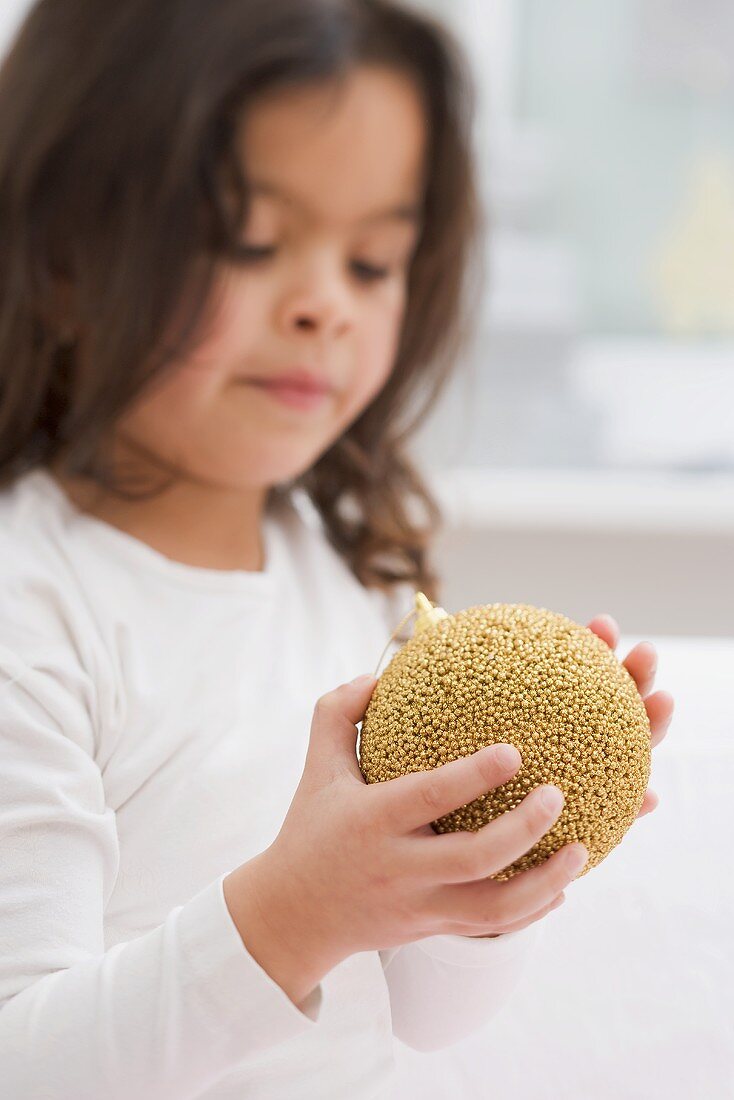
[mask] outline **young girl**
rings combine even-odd
[[[563,800],[543,802],[541,788],[477,834],[436,835],[429,822],[511,778],[520,756],[496,746],[429,772],[367,786],[356,762],[357,730],[376,680],[369,674],[417,588],[439,598],[425,552],[439,512],[403,449],[420,395],[436,396],[460,345],[478,212],[470,155],[471,90],[457,42],[428,18],[384,0],[43,0],[33,8],[0,71],[0,791],[0,1062],[8,1098],[364,1098],[390,1095],[393,1034],[418,1050],[438,1050],[484,1024],[515,987],[540,924],[584,863],[584,846],[572,845],[506,884],[488,878],[535,845],[558,818]]]

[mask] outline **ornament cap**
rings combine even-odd
[[[415,595],[415,609],[417,616],[414,626],[413,632],[413,636],[431,627],[443,619],[450,616],[441,606],[433,605],[423,592],[417,591]]]

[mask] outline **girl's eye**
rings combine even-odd
[[[237,257],[243,260],[255,260],[269,257],[274,253],[275,249],[270,246],[251,246],[242,244],[237,247]]]
[[[374,266],[360,261],[353,261],[352,268],[359,279],[369,283],[386,278],[391,274],[388,268]],[[237,248],[237,257],[243,261],[255,261],[273,256],[276,250],[274,246],[252,246],[243,244]]]
[[[377,267],[358,261],[354,261],[353,265],[353,269],[360,279],[366,282],[371,282],[386,278],[390,273],[389,269]]]

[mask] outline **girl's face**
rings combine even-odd
[[[265,489],[304,471],[341,435],[384,386],[393,366],[404,312],[409,264],[420,233],[419,211],[424,185],[426,128],[420,95],[408,77],[385,67],[363,67],[354,71],[337,99],[328,85],[267,93],[243,115],[238,138],[245,174],[253,190],[253,202],[240,241],[263,254],[219,267],[205,341],[143,400],[135,404],[120,421],[117,435],[174,464],[194,478],[229,489]],[[303,369],[330,383],[331,391],[310,409],[292,407],[247,379],[266,378]]]

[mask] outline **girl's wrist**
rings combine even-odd
[[[317,952],[308,950],[305,928],[293,922],[293,935],[284,934],[280,929],[284,924],[279,907],[260,878],[264,853],[260,853],[257,857],[240,866],[223,879],[223,890],[227,907],[247,951],[258,964],[283,990],[297,1008],[316,987],[331,966],[317,960]]]

